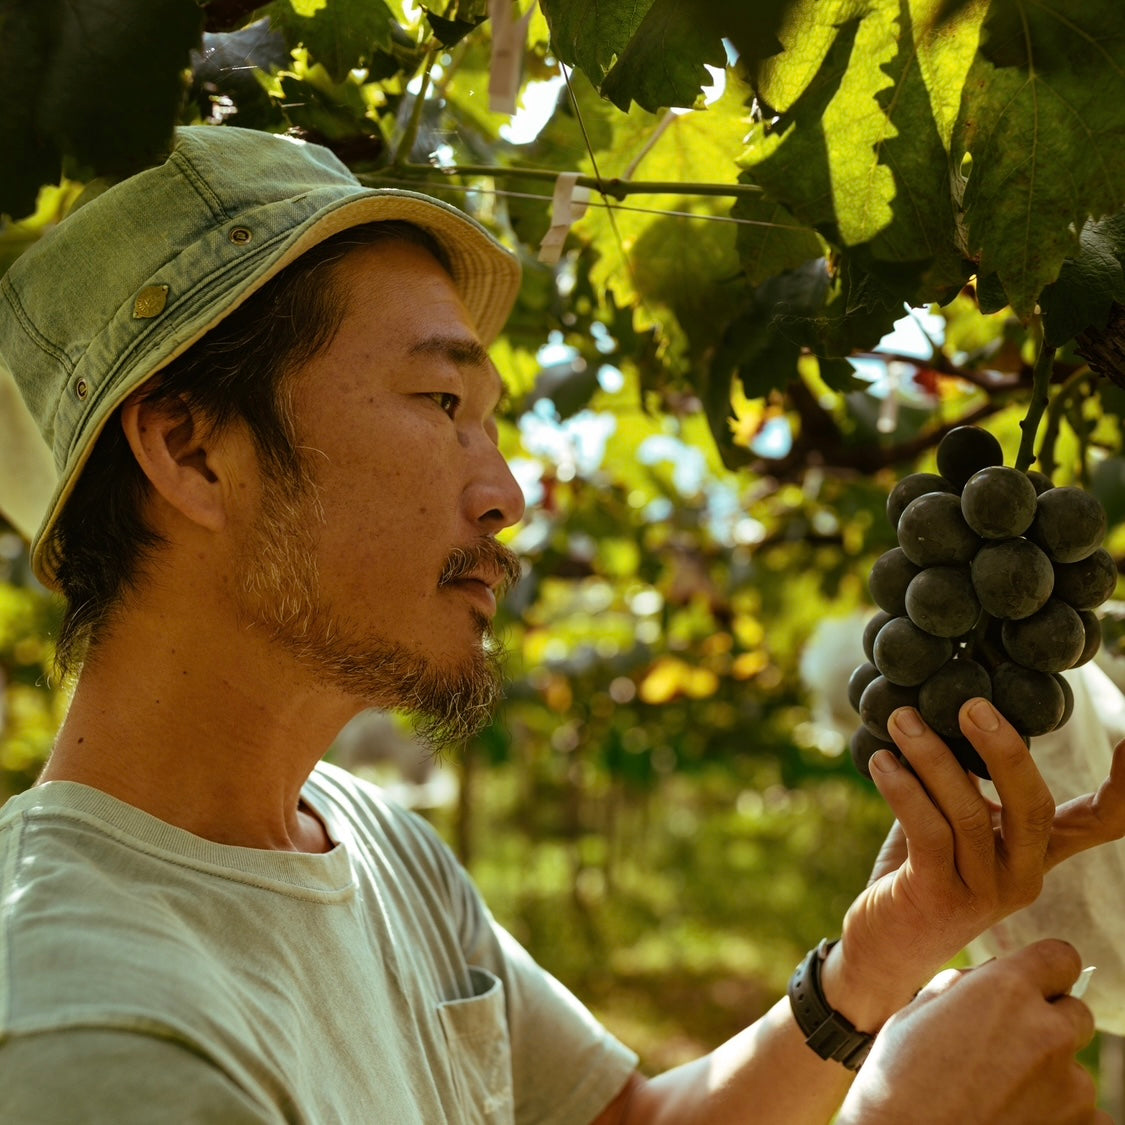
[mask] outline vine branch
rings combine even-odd
[[[697,183],[669,181],[635,181],[616,178],[608,179],[591,176],[578,176],[576,185],[588,188],[620,201],[633,194],[663,194],[732,197],[760,194],[762,189],[756,185],[742,184]],[[431,164],[402,162],[396,162],[396,168],[429,173],[438,173],[443,177],[459,175],[475,175],[496,178],[521,178],[554,182],[560,174],[558,170],[470,164],[439,167]]]

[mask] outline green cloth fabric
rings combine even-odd
[[[28,1125],[153,1122],[340,1123],[405,1125],[551,1123],[587,1125],[623,1086],[637,1060],[494,921],[462,868],[430,827],[346,772],[322,763],[304,790],[305,800],[323,819],[336,846],[326,855],[282,853],[220,845],[186,833],[86,785],[54,781],[15,797],[0,810],[0,1119]]]

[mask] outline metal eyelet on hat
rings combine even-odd
[[[84,378],[79,378],[75,385],[75,392],[78,398],[82,400],[87,398],[89,391],[89,386],[87,380]]]
[[[243,245],[247,244],[251,241],[253,236],[251,230],[245,227],[239,227],[231,228],[228,237],[230,242],[237,245]]]

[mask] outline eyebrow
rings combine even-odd
[[[491,361],[487,351],[481,343],[475,339],[456,336],[435,335],[426,337],[414,343],[409,350],[410,355],[434,354],[447,358],[459,365],[491,367]]]
[[[498,411],[505,407],[509,401],[509,395],[507,387],[492,361],[485,347],[476,339],[457,336],[441,335],[432,335],[417,341],[409,347],[409,355],[436,355],[449,360],[459,366],[481,367],[493,373],[496,381],[497,404],[494,410]]]

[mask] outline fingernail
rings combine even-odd
[[[983,699],[977,699],[971,706],[968,713],[971,720],[981,731],[996,731],[1000,725],[997,713],[990,703]]]
[[[895,712],[892,718],[896,727],[900,732],[909,737],[917,737],[923,733],[924,727],[917,712],[912,708],[901,708]]]
[[[897,759],[892,751],[885,749],[876,752],[869,761],[869,768],[873,769],[880,773],[887,774],[897,771],[899,764]]]

